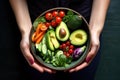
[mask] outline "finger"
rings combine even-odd
[[[42,67],[45,69],[43,70],[49,73],[56,73],[56,71],[50,69],[45,67]]]
[[[99,46],[97,45],[93,45],[90,50],[86,58],[86,62],[89,63],[91,62],[97,53],[97,52],[99,48]]]
[[[80,65],[68,71],[71,73],[75,71],[75,72],[79,70],[81,70],[89,65],[88,64],[88,63],[85,62]]]
[[[29,47],[27,44],[21,44],[21,50],[25,58],[31,67],[32,67],[41,72],[44,72],[43,68],[41,67],[43,66],[40,66],[36,63],[35,62],[33,57],[30,52]]]
[[[40,72],[43,73],[44,71],[43,67],[34,62],[32,65],[29,65],[34,68]]]
[[[23,54],[27,61],[30,65],[34,63],[34,59],[30,52],[29,47],[26,43],[21,43],[21,46],[20,47]]]

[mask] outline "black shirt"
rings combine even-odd
[[[89,21],[90,14],[91,12],[92,4],[93,0],[28,0],[28,4],[31,17],[31,18],[33,22],[35,18],[39,15],[46,10],[51,9],[49,8],[61,7],[65,7],[70,8],[80,13],[81,14]]]

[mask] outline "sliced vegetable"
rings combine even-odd
[[[37,50],[40,52],[42,51],[42,44],[40,42],[39,44],[35,44]]]
[[[47,47],[44,43],[42,46],[42,52],[44,56],[47,54]]]
[[[45,35],[42,35],[36,40],[36,44],[40,43],[40,42],[44,36]]]
[[[35,31],[32,35],[31,41],[32,40],[34,43],[35,41],[36,33]]]
[[[44,24],[42,24],[42,26],[40,28],[41,31],[45,31],[49,28]]]
[[[44,17],[40,17],[38,18],[37,18],[33,24],[34,30],[36,30],[36,29],[38,25],[38,24],[42,22],[42,23],[46,22],[46,19]]]
[[[35,36],[37,37],[34,37],[34,41],[36,41],[46,32],[40,32],[40,33]]]
[[[41,24],[38,24],[38,26],[36,30],[36,32],[37,34],[41,32],[42,31],[46,31],[48,27],[43,23],[39,23]]]

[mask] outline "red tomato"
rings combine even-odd
[[[66,48],[66,44],[64,42],[62,45],[63,48]]]
[[[55,19],[56,23],[58,23],[58,24],[62,21],[61,17],[57,16]]]
[[[65,12],[64,11],[60,11],[59,14],[59,15],[62,19],[65,15]]]
[[[69,48],[71,49],[74,49],[74,46],[72,45],[71,44]]]
[[[51,23],[47,22],[44,24],[48,27],[51,25],[49,24]]]
[[[63,52],[64,55],[68,54],[66,53],[68,52]]]
[[[53,21],[52,19],[51,24],[52,27],[56,27],[57,25],[56,21],[54,19]]]
[[[57,11],[53,11],[53,14],[52,12],[53,17],[57,17],[58,16],[58,12]]]
[[[70,41],[67,41],[66,44],[68,46],[70,46]]]
[[[72,54],[73,53],[73,49],[69,49],[69,54]]]
[[[48,20],[52,20],[53,18],[52,13],[49,12],[45,14],[45,18]]]
[[[70,57],[70,54],[68,53],[66,53],[66,57]]]

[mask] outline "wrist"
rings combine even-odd
[[[93,35],[99,37],[101,33],[102,29],[102,27],[95,25],[94,26],[90,26],[90,31],[91,35]]]
[[[32,28],[27,28],[29,29],[21,30],[21,32],[22,38],[29,37],[31,29]]]

